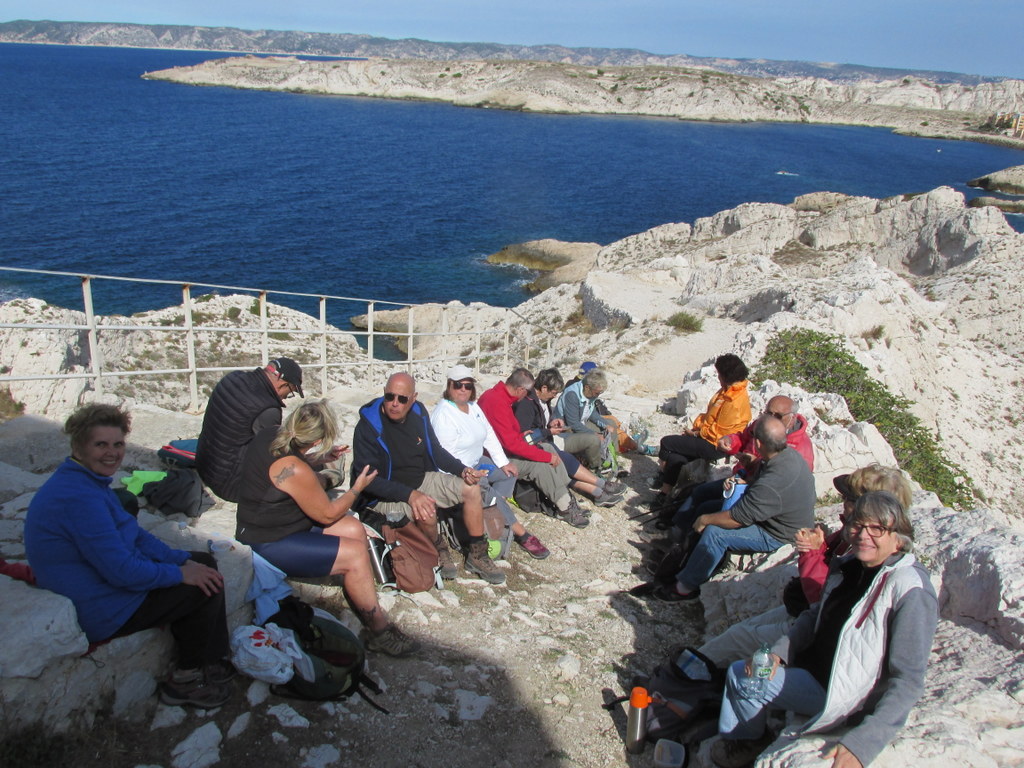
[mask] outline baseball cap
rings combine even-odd
[[[856,499],[857,496],[852,489],[849,482],[851,475],[849,474],[842,474],[833,478],[833,485],[843,498],[843,499],[852,501]]]
[[[588,361],[582,363],[579,369],[579,374],[584,375],[597,368],[598,368],[598,364],[592,361]]]
[[[292,358],[282,357],[270,361],[270,365],[273,365],[282,379],[292,385],[296,390],[300,397],[305,397],[302,388],[302,372],[301,368]]]
[[[466,366],[461,364],[457,364],[449,369],[447,373],[447,378],[452,381],[458,381],[468,379],[475,380],[474,374],[472,370]]]

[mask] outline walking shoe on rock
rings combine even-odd
[[[598,506],[607,508],[614,506],[622,500],[624,496],[624,492],[620,491],[617,493],[611,493],[606,490],[596,497],[595,502]]]
[[[505,575],[489,556],[487,541],[482,538],[471,542],[465,560],[466,570],[479,576],[490,584],[505,584]]]
[[[445,580],[452,580],[456,578],[458,574],[458,568],[455,562],[446,537],[443,533],[439,533],[434,542],[435,547],[438,553],[438,558],[441,578]]]
[[[536,536],[527,531],[523,535],[515,537],[516,543],[528,553],[533,559],[546,559],[551,553]]]
[[[579,528],[583,528],[588,526],[590,521],[585,512],[579,507],[578,503],[574,497],[570,495],[569,500],[569,505],[566,510],[557,512],[556,517],[574,527]]]
[[[238,675],[237,670],[231,662],[225,658],[212,664],[206,666],[204,670],[208,681],[215,684],[225,684]]]
[[[624,494],[627,488],[628,487],[624,484],[614,480],[605,480],[603,486],[604,492],[611,494]]]
[[[377,653],[382,653],[394,657],[403,657],[411,655],[421,650],[421,643],[402,632],[395,624],[391,624],[376,633],[365,629],[363,635],[364,644],[367,650]]]
[[[190,706],[200,709],[211,709],[223,705],[230,697],[230,689],[226,684],[211,682],[202,669],[180,670],[174,670],[169,680],[160,684],[160,700],[165,704],[177,706]]]

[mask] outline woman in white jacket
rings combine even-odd
[[[493,488],[495,492],[507,491],[507,495],[511,496],[518,470],[508,459],[498,438],[483,412],[476,403],[475,379],[471,370],[463,365],[456,365],[449,370],[443,396],[431,412],[431,424],[442,446],[465,465],[474,468],[487,468],[489,473],[480,486],[485,494],[484,503],[488,503],[488,492]],[[505,504],[501,509],[518,545],[535,559],[544,559],[551,553],[537,537],[525,529]]]
[[[923,692],[925,672],[937,621],[937,600],[928,575],[911,553],[914,530],[899,500],[885,491],[862,494],[843,529],[852,553],[834,562],[820,601],[799,616],[788,634],[772,647],[773,671],[759,693],[744,696],[739,684],[750,672],[750,662],[736,662],[730,668],[718,727],[723,739],[713,746],[712,757],[720,768],[737,768],[751,762],[774,738],[765,731],[767,709],[778,708],[813,717],[801,728],[802,733],[825,732],[844,725],[849,727],[826,752],[834,768],[862,768],[870,764],[902,727],[910,711]]]

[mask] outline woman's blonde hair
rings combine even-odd
[[[875,491],[887,491],[896,497],[905,510],[912,506],[912,492],[910,484],[903,473],[898,468],[881,466],[875,462],[852,472],[848,479],[849,488],[857,498],[868,492]]]
[[[277,458],[292,452],[304,453],[310,446],[317,445],[316,451],[306,456],[309,460],[316,462],[331,452],[338,436],[338,428],[336,418],[326,399],[306,402],[291,412],[279,428],[276,436],[270,447],[271,454]]]

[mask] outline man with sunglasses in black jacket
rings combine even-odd
[[[426,408],[416,401],[415,381],[408,373],[395,373],[387,381],[383,396],[363,405],[354,434],[352,472],[355,479],[367,464],[379,472],[358,500],[359,508],[372,507],[393,524],[407,520],[416,524],[437,547],[442,578],[453,579],[458,573],[444,536],[439,533],[436,510],[462,505],[462,518],[471,540],[465,559],[466,569],[493,584],[504,584],[505,576],[489,557],[483,522],[483,500],[478,486],[480,476],[486,473],[464,465],[445,450],[436,437]]]

